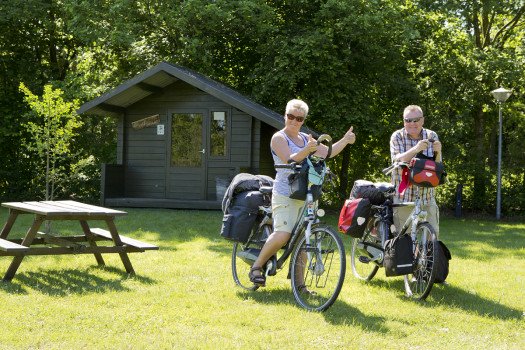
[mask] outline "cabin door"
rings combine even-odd
[[[166,197],[171,199],[192,200],[201,200],[205,199],[206,193],[206,139],[206,129],[207,111],[192,110],[191,112],[185,111],[170,111],[168,119],[169,144],[168,144],[167,189]]]

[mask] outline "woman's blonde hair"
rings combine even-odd
[[[293,110],[299,110],[303,112],[306,119],[309,109],[308,105],[303,101],[298,99],[292,99],[287,103],[286,108],[286,114],[287,114]]]

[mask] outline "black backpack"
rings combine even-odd
[[[438,241],[437,252],[437,263],[435,267],[436,268],[434,282],[437,283],[443,283],[446,279],[449,273],[449,260],[451,260],[451,254],[449,250],[446,246],[442,241]]]

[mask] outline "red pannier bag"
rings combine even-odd
[[[437,162],[433,161],[435,160],[417,158],[413,158],[409,164],[409,179],[412,184],[417,186],[424,187],[435,187],[442,183],[442,179],[444,171],[443,163]]]
[[[361,238],[366,227],[366,223],[371,213],[371,204],[368,198],[358,198],[356,199],[347,199],[341,210],[339,218],[338,227],[340,232],[355,238]]]

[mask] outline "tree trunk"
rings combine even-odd
[[[341,167],[339,176],[340,180],[339,191],[338,195],[340,202],[344,201],[348,190],[349,180],[348,172],[350,159],[350,154],[349,147],[347,147],[343,150],[342,154]]]
[[[473,205],[474,209],[482,209],[486,207],[487,200],[486,195],[486,191],[487,175],[485,170],[487,154],[486,155],[485,125],[485,114],[481,106],[478,106],[474,112],[475,117],[474,144],[472,147],[474,163],[474,172]]]

